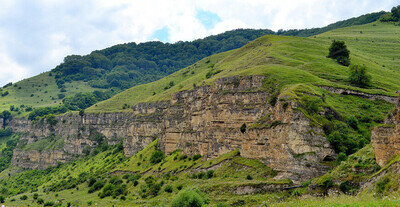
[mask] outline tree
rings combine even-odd
[[[345,66],[347,66],[351,63],[350,62],[349,56],[350,52],[347,48],[344,41],[339,41],[333,40],[333,41],[329,49],[329,53],[328,58],[330,58],[334,59],[339,63]]]
[[[400,18],[400,5],[396,7],[393,7],[391,10],[391,12],[393,17],[396,18],[397,22]]]
[[[371,78],[367,73],[367,68],[363,65],[364,66],[356,65],[352,65],[350,68],[350,74],[349,79],[350,83],[359,87],[366,87],[370,86],[371,82]]]

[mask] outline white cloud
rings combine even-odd
[[[10,82],[15,82],[16,80],[20,80],[24,78],[28,75],[29,75],[29,71],[28,68],[26,68],[20,65],[14,61],[9,57],[5,55],[1,55],[0,58],[0,73],[2,74],[0,77],[0,83],[4,83],[3,84]]]
[[[99,49],[126,42],[142,42],[152,40],[154,32],[167,26],[170,41],[191,40],[237,28],[267,28],[274,29],[307,28],[323,26],[333,22],[370,12],[389,9],[398,3],[397,0],[383,0],[379,1],[367,0],[265,0],[115,0],[89,0],[85,1],[77,0],[2,0],[0,10],[0,86],[10,80],[17,80],[52,69],[61,62],[66,55],[72,54],[86,54],[94,50]],[[208,29],[195,17],[198,10],[210,11],[218,15],[221,20],[212,28]]]

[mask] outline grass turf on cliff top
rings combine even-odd
[[[182,90],[192,89],[194,85],[209,84],[217,78],[238,75],[242,76],[251,75],[264,75],[280,81],[281,86],[287,86],[295,84],[305,84],[330,86],[343,88],[347,88],[372,94],[380,94],[394,96],[396,91],[400,89],[400,58],[397,54],[400,54],[400,27],[387,23],[374,22],[370,24],[339,29],[309,38],[274,36],[264,36],[250,43],[239,49],[215,55],[204,59],[193,65],[155,82],[134,87],[114,96],[110,99],[99,103],[89,108],[86,112],[112,112],[121,111],[124,105],[132,106],[137,103],[142,102],[168,100],[173,93]],[[368,72],[372,77],[372,83],[373,87],[365,89],[351,86],[347,81],[349,69],[336,63],[334,60],[327,58],[328,48],[333,39],[340,40],[345,40],[348,47],[351,52],[350,56],[352,64],[366,64]],[[207,73],[217,73],[210,78],[206,78]],[[174,85],[169,89],[165,89],[171,81]]]

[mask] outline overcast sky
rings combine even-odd
[[[128,42],[142,42],[152,40],[159,40],[165,42],[175,42],[181,40],[192,40],[238,28],[267,28],[275,30],[281,29],[322,27],[337,21],[361,15],[367,13],[384,10],[389,11],[393,6],[400,4],[400,0],[262,0],[0,0],[0,87],[10,81],[14,82],[52,69],[61,62],[66,55],[73,54],[86,54],[97,49],[102,49],[116,44]]]

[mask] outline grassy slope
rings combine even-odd
[[[233,151],[218,158],[206,161],[201,159],[194,161],[191,157],[182,159],[180,152],[175,152],[168,156],[160,163],[154,165],[149,162],[150,158],[155,149],[156,141],[131,158],[125,158],[122,153],[113,153],[113,149],[101,153],[95,156],[86,157],[70,163],[64,164],[48,173],[43,170],[26,171],[15,175],[2,175],[6,177],[1,184],[11,192],[17,192],[25,188],[28,192],[7,198],[6,206],[24,206],[28,205],[35,206],[37,205],[32,198],[33,193],[31,189],[37,189],[40,198],[48,201],[62,200],[64,206],[68,201],[75,205],[86,206],[88,201],[93,201],[93,205],[104,206],[112,205],[119,206],[142,206],[146,204],[151,206],[162,203],[168,204],[178,191],[177,187],[181,184],[184,188],[195,188],[204,193],[206,192],[205,197],[209,199],[212,204],[221,202],[231,204],[236,202],[242,200],[248,205],[253,205],[262,203],[265,199],[278,199],[283,197],[286,193],[275,193],[253,196],[249,195],[243,196],[233,194],[229,189],[233,189],[238,186],[254,186],[262,184],[290,184],[290,181],[284,180],[276,180],[270,179],[274,172],[259,161],[246,159],[239,156],[237,151]],[[86,182],[73,189],[47,193],[42,190],[53,184],[71,178],[76,178],[85,171],[98,178],[108,179],[110,173],[121,170],[125,173],[141,173],[142,177],[139,179],[139,183],[136,187],[130,182],[123,181],[127,184],[128,193],[125,201],[108,197],[101,199],[97,196],[98,192],[88,194],[89,187]],[[156,177],[157,182],[165,181],[158,196],[154,197],[148,197],[144,199],[140,196],[140,192],[145,184],[145,178],[151,176]],[[194,169],[201,169],[205,170],[214,166],[221,166],[215,169],[215,176],[210,179],[196,179],[190,178]],[[163,192],[166,185],[170,185],[174,188],[172,193]],[[22,195],[28,195],[28,199],[24,201],[19,200]],[[176,172],[171,174],[170,178],[165,177],[167,172]],[[251,175],[253,180],[246,179],[246,175]],[[21,183],[21,179],[26,181]],[[15,201],[11,201],[14,197]]]
[[[139,102],[168,100],[173,93],[181,90],[193,88],[193,84],[201,85],[203,81],[207,85],[217,78],[238,75],[263,75],[277,80],[289,90],[291,85],[297,84],[320,85],[348,88],[373,94],[381,94],[395,96],[395,92],[400,89],[399,72],[400,58],[395,55],[400,53],[400,34],[400,27],[385,23],[370,23],[372,24],[339,29],[314,37],[309,38],[274,36],[265,36],[254,41],[239,49],[211,56],[202,60],[197,63],[160,80],[147,84],[131,88],[106,101],[98,103],[87,110],[89,112],[108,112],[121,110],[124,104],[133,105]],[[365,64],[373,78],[373,88],[363,89],[350,86],[347,81],[348,73],[348,68],[341,66],[331,59],[326,58],[329,45],[333,39],[345,40],[351,52],[351,59],[353,64]],[[222,71],[207,80],[205,74],[211,71]],[[163,89],[172,80],[176,85],[168,90]],[[215,64],[214,69],[210,68],[210,64]]]
[[[61,99],[59,99],[57,95],[61,93],[57,86],[55,82],[54,76],[49,76],[49,72],[46,72],[28,79],[25,79],[3,89],[3,92],[8,91],[9,95],[2,97],[0,95],[0,111],[8,110],[11,105],[18,107],[21,105],[38,107],[42,107],[56,105],[61,103]],[[88,85],[88,84],[81,81],[77,81],[65,84],[67,92],[62,93],[67,97],[71,96],[77,93],[82,92],[87,92],[96,90]],[[32,93],[34,95],[31,97]]]

